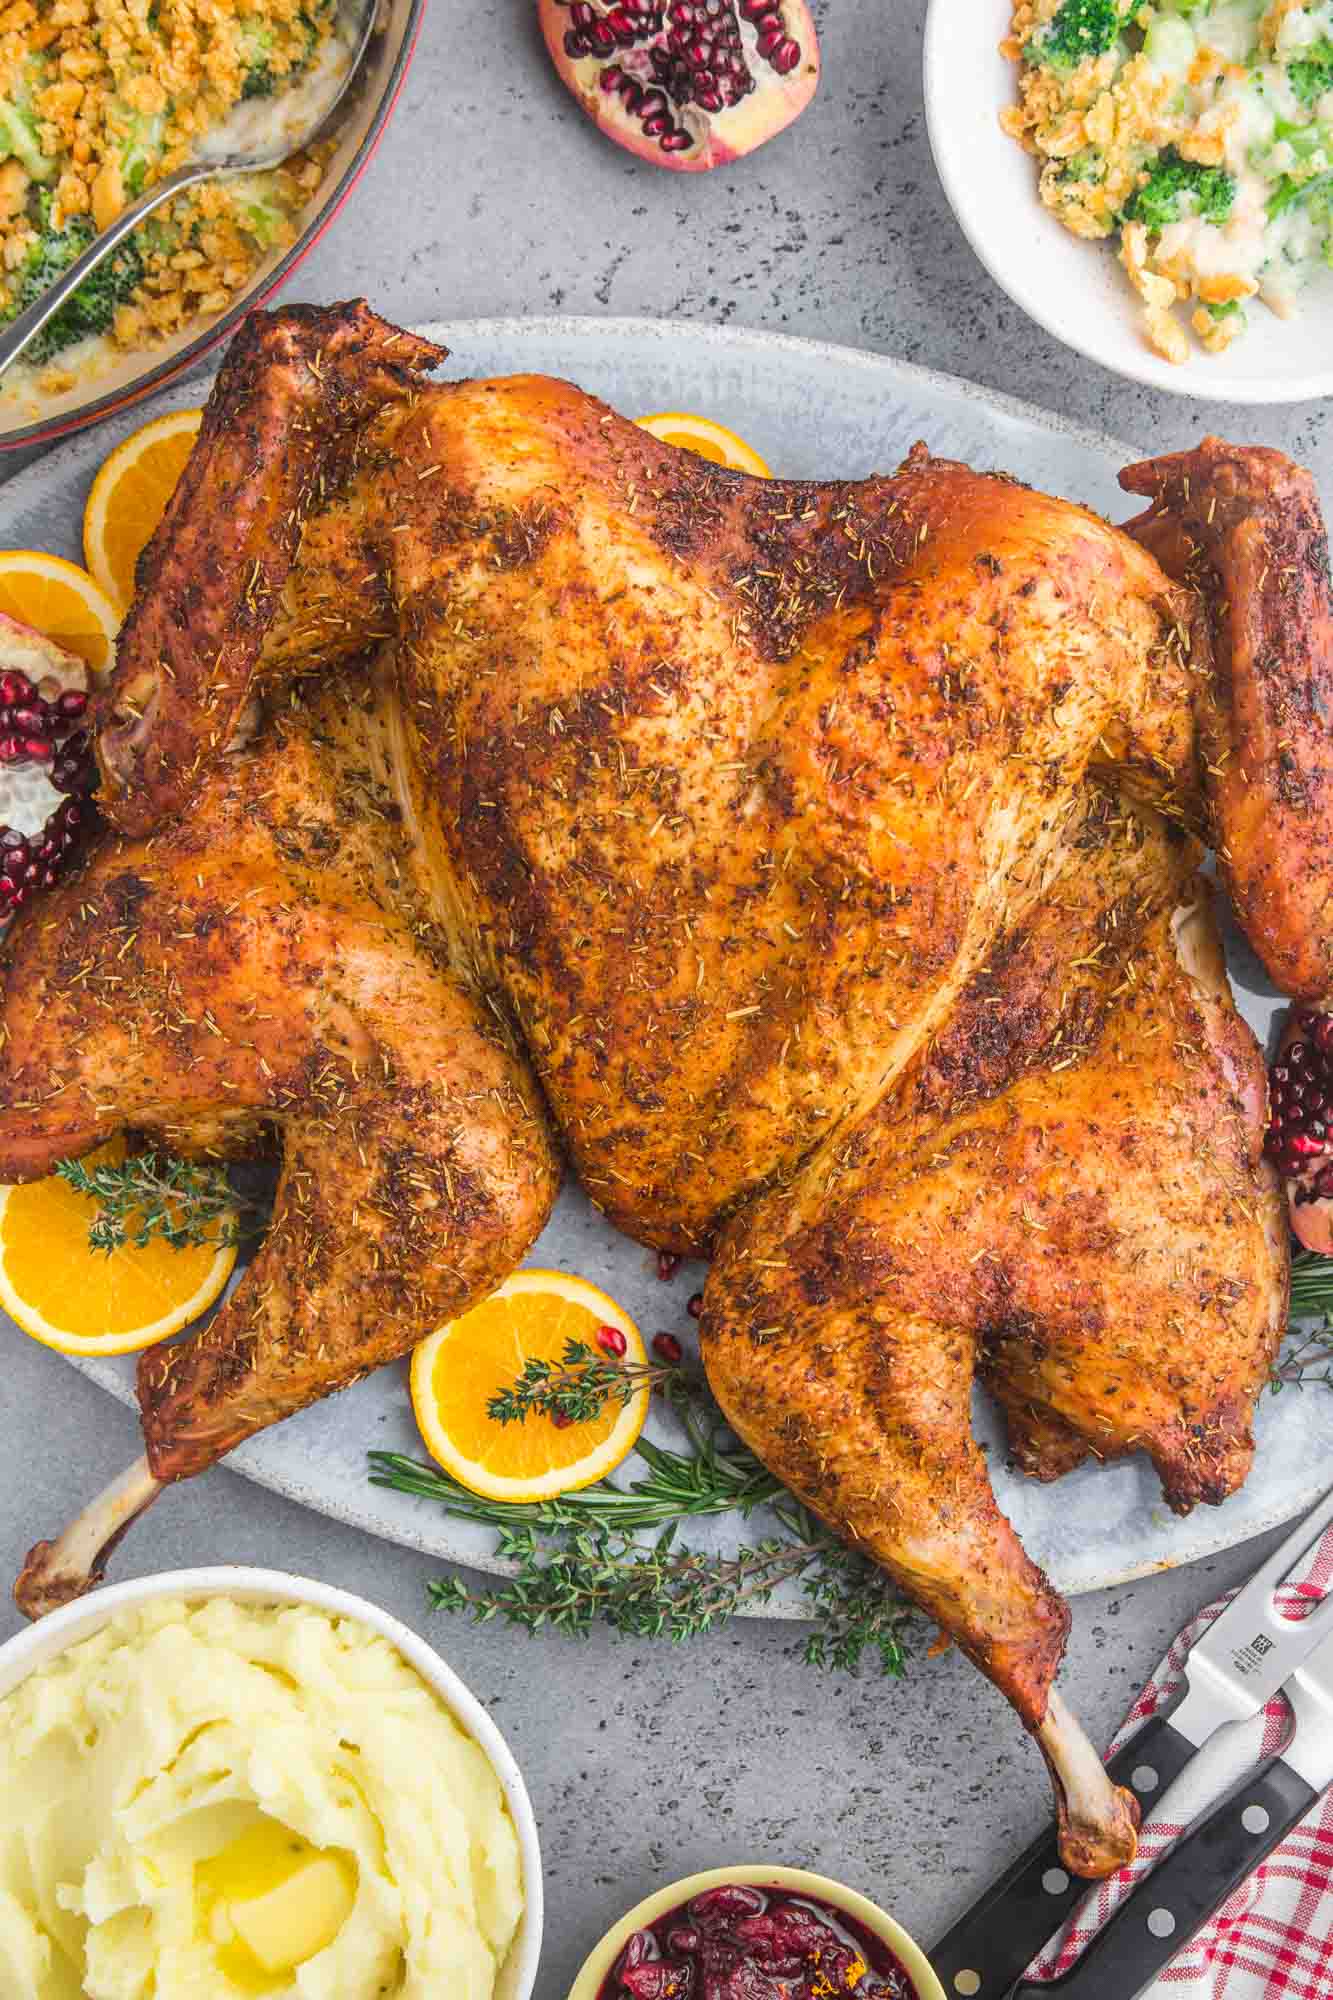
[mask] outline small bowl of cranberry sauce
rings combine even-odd
[[[919,1947],[895,1921],[866,1898],[829,1879],[802,1870],[758,1865],[716,1870],[680,1881],[647,1898],[620,1921],[585,1961],[568,2000],[945,2000],[944,1992]]]

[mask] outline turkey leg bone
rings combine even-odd
[[[55,1541],[41,1540],[29,1551],[13,1591],[15,1603],[28,1619],[36,1620],[85,1593],[103,1580],[107,1560],[128,1530],[165,1488],[153,1475],[144,1454],[92,1502]]]

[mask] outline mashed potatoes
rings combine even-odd
[[[33,1675],[0,1706],[0,1993],[7,2000],[219,2000],[257,1994],[338,2000],[487,2000],[521,1916],[520,1850],[500,1784],[485,1755],[391,1645],[362,1626],[306,1607],[273,1608],[218,1599],[197,1605],[173,1600],[122,1616]]]

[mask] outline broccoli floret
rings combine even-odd
[[[1326,205],[1333,192],[1333,170],[1301,180],[1286,175],[1266,203],[1269,219],[1276,218],[1299,204],[1309,203],[1317,208]]]
[[[269,249],[280,239],[288,218],[279,206],[260,197],[243,202],[240,217],[241,225],[263,250]]]
[[[1329,135],[1318,123],[1297,124],[1279,119],[1275,121],[1272,137],[1274,145],[1286,144],[1298,161],[1308,161],[1317,153],[1329,146]]]
[[[1061,168],[1059,177],[1062,182],[1099,184],[1105,177],[1105,156],[1095,148],[1087,147],[1069,158]]]
[[[1311,46],[1307,53],[1287,65],[1287,75],[1293,91],[1300,102],[1310,109],[1324,95],[1333,89],[1333,41],[1326,38]]]
[[[237,28],[237,52],[245,73],[241,95],[244,100],[273,96],[281,80],[273,67],[275,36],[273,28],[258,18],[247,18],[240,21]]]
[[[1064,0],[1057,12],[1032,38],[1024,52],[1027,61],[1062,70],[1072,70],[1088,58],[1102,55],[1114,45],[1122,26],[1122,9],[1117,0]]]
[[[1125,220],[1141,222],[1156,233],[1170,224],[1195,215],[1217,225],[1226,221],[1235,202],[1236,179],[1224,169],[1186,160],[1173,148],[1167,148],[1154,159],[1146,181],[1131,198],[1123,213]]]
[[[17,157],[32,180],[40,182],[49,180],[57,173],[58,161],[44,154],[40,141],[40,122],[35,103],[35,95],[48,81],[47,65],[41,56],[30,56],[26,60],[9,98],[0,98],[0,157]]]
[[[75,342],[110,330],[117,307],[131,296],[144,273],[140,253],[131,241],[121,246],[92,273],[25,349],[25,358],[40,364]],[[92,241],[96,232],[90,218],[81,215],[69,218],[60,230],[51,226],[51,195],[45,190],[39,190],[36,223],[40,234],[22,264],[9,278],[9,294],[2,316],[9,321],[34,304]]]
[[[150,167],[155,166],[162,156],[164,149],[165,116],[159,113],[147,114],[124,112],[120,122],[126,134],[121,147],[120,166],[123,184],[131,199],[137,198],[143,191]]]
[[[237,32],[237,49],[245,74],[241,95],[244,100],[268,97],[303,71],[313,60],[319,37],[319,28],[304,12],[299,18],[299,25],[305,40],[304,50],[280,74],[273,66],[275,35],[271,27],[256,19],[241,20]]]

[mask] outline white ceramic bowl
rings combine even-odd
[[[569,2000],[597,2000],[600,1989],[631,1935],[704,1890],[732,1882],[781,1890],[823,1901],[846,1912],[884,1941],[912,1980],[917,2000],[946,2000],[944,1990],[920,1948],[893,1918],[864,1896],[828,1878],[808,1871],[759,1863],[721,1868],[697,1874],[662,1888],[638,1904],[611,1929],[585,1960],[570,1991]]]
[[[1259,304],[1250,309],[1248,331],[1223,354],[1213,356],[1196,347],[1187,363],[1176,366],[1153,353],[1142,332],[1140,305],[1110,245],[1076,239],[1039,203],[1036,162],[999,127],[999,110],[1015,98],[1015,67],[998,52],[1013,15],[1010,0],[931,0],[926,23],[924,81],[927,122],[934,157],[946,194],[973,249],[997,283],[1035,320],[1061,341],[1118,374],[1186,396],[1243,403],[1288,403],[1333,394],[1333,273],[1321,273],[1303,293],[1299,318],[1283,321]]]
[[[107,1587],[50,1614],[0,1647],[0,1700],[74,1643],[92,1635],[114,1614],[165,1598],[205,1599],[225,1596],[252,1603],[311,1605],[339,1617],[358,1620],[393,1644],[408,1663],[437,1694],[486,1755],[502,1785],[519,1842],[525,1901],[523,1919],[495,1987],[495,2000],[530,2000],[536,1978],[543,1927],[542,1869],[536,1824],[526,1787],[513,1756],[487,1711],[439,1656],[404,1625],[365,1599],[315,1581],[278,1571],[238,1566],[218,1566],[167,1572]]]

